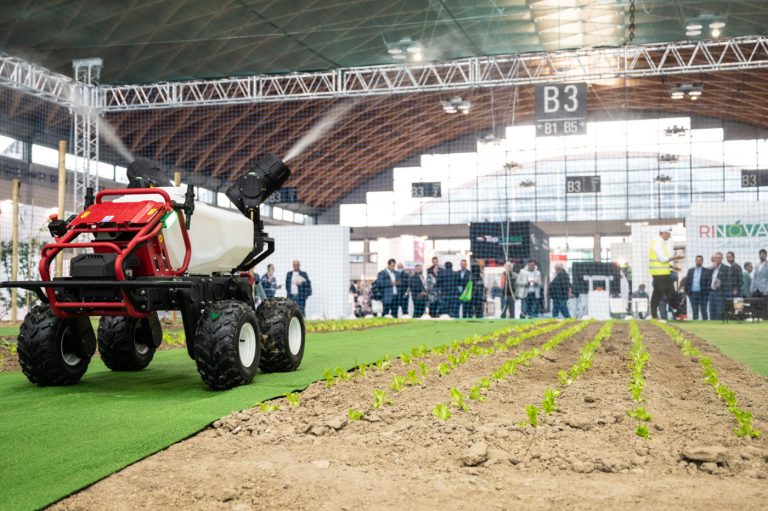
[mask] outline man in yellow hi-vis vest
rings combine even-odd
[[[672,228],[664,227],[659,230],[659,237],[653,239],[649,248],[649,268],[652,279],[653,290],[650,303],[651,314],[654,319],[658,319],[658,307],[661,300],[663,299],[665,303],[661,315],[663,319],[667,319],[666,306],[674,292],[673,283],[671,277],[671,262],[683,259],[684,256],[680,255],[676,256],[672,254],[667,242],[671,236]]]

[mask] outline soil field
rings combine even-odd
[[[736,419],[712,387],[703,381],[700,358],[710,357],[722,383],[737,393],[740,407],[754,414],[754,427],[768,434],[768,382],[707,344],[687,334],[701,353],[694,357],[684,354],[666,333],[648,322],[639,325],[649,358],[644,368],[644,407],[653,418],[647,423],[650,439],[635,434],[639,421],[626,413],[640,404],[629,395],[631,338],[628,322],[615,322],[611,335],[596,348],[591,366],[569,385],[558,385],[558,371],[567,371],[579,360],[582,347],[595,337],[602,324],[564,324],[515,344],[518,334],[479,343],[471,357],[458,357],[468,346],[441,353],[418,354],[409,364],[394,358],[389,368],[334,379],[331,387],[320,381],[298,395],[300,403],[294,407],[284,398],[270,402],[279,406],[277,411],[247,410],[227,416],[199,434],[135,464],[52,506],[58,510],[101,509],[215,509],[245,511],[252,509],[600,509],[624,507],[635,509],[764,509],[768,493],[768,444],[765,437],[736,436]],[[549,351],[540,351],[510,374],[495,381],[490,376],[508,361],[545,343],[574,325],[584,328]],[[540,404],[547,388],[558,388],[557,411],[539,415],[539,427],[527,426],[526,404]],[[467,398],[471,388],[484,378],[494,382],[483,392],[484,402]],[[373,409],[373,391],[383,390],[392,402]],[[450,390],[462,391],[468,409],[461,412]],[[432,412],[442,402],[452,413],[445,421]],[[359,420],[349,420],[350,407],[364,414]],[[548,328],[537,324],[531,332]]]

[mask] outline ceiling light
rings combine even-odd
[[[711,32],[712,37],[716,38],[720,37],[721,33],[720,29],[712,29]]]
[[[388,53],[393,56],[399,55],[403,53],[402,49],[396,46],[392,46],[388,48]]]
[[[686,25],[686,30],[689,31],[694,31],[698,30],[699,31],[703,29],[703,25],[699,22],[695,21],[689,21]]]
[[[421,52],[421,46],[417,43],[413,43],[406,47],[407,52],[412,53],[417,53]]]
[[[469,101],[465,100],[459,96],[455,96],[449,100],[445,100],[441,101],[441,105],[446,113],[455,113],[460,112],[463,114],[468,114],[471,108],[471,104]]]
[[[723,21],[714,21],[710,23],[709,24],[709,28],[713,30],[719,30],[723,28],[727,24]]]
[[[683,99],[684,97],[684,93],[682,92],[672,92],[671,97],[671,99]]]
[[[689,30],[691,31],[686,31],[685,35],[688,37],[693,37],[700,36],[702,32],[699,30]]]

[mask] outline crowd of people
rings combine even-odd
[[[544,282],[536,261],[532,258],[524,266],[516,268],[511,261],[505,264],[498,287],[486,289],[482,267],[477,262],[470,265],[465,258],[460,261],[459,268],[455,269],[450,261],[441,266],[437,257],[432,257],[431,266],[425,270],[421,264],[416,264],[412,272],[405,270],[404,265],[393,259],[388,260],[386,268],[381,270],[369,289],[363,282],[352,284],[350,290],[356,301],[356,315],[365,315],[373,312],[366,304],[367,298],[382,304],[381,314],[398,317],[408,314],[412,303],[412,317],[421,317],[426,314],[432,317],[477,318],[485,316],[485,304],[488,297],[498,296],[501,300],[501,317],[516,317],[516,302],[520,301],[520,317],[539,317],[544,309]],[[549,297],[552,301],[553,317],[570,318],[566,301],[573,295],[569,275],[559,263],[556,267],[556,274],[549,286]]]
[[[674,316],[685,316],[697,320],[722,320],[726,301],[733,298],[768,297],[768,266],[766,249],[758,250],[758,263],[746,262],[742,266],[736,260],[736,254],[732,251],[726,252],[724,261],[723,253],[718,251],[711,256],[709,265],[705,267],[703,255],[696,255],[693,268],[689,268],[684,278],[678,282],[678,268],[673,264],[684,257],[680,255],[671,255],[666,243],[671,234],[669,229],[662,229],[659,237],[652,242],[650,250],[650,270],[653,280],[653,291],[650,302],[650,313],[653,318],[667,320],[670,308]],[[641,285],[632,298],[648,298],[644,290],[645,286]],[[685,308],[686,296],[690,304],[690,314],[675,313],[676,309]]]

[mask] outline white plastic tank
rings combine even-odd
[[[253,247],[253,223],[238,211],[218,208],[196,200],[195,207],[191,220],[191,227],[188,231],[192,250],[188,273],[209,274],[216,272],[228,272],[240,264]],[[182,264],[185,253],[185,249],[179,221],[169,218],[165,222],[167,227],[162,230],[172,267],[177,268]],[[161,196],[149,194],[121,196],[114,200],[121,202],[148,200],[163,201]],[[176,203],[184,203],[185,187],[162,187]]]

